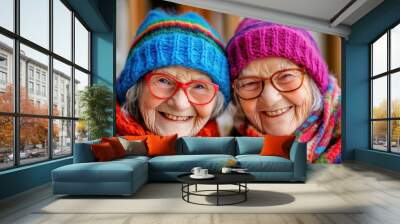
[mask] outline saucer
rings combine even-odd
[[[203,175],[196,175],[192,174],[191,176],[190,174],[190,178],[197,179],[210,179],[215,177],[215,176],[211,174]]]

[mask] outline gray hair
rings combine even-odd
[[[310,85],[310,89],[313,99],[312,105],[311,108],[311,112],[317,111],[321,109],[322,109],[323,105],[323,97],[320,91],[320,90],[316,84],[313,79],[309,79]]]
[[[126,100],[122,107],[122,111],[127,115],[128,114],[132,116],[138,121],[142,121],[140,112],[139,107],[139,98],[143,91],[143,86],[144,84],[143,79],[136,84],[129,88],[129,89],[126,94]],[[218,91],[217,95],[216,96],[216,102],[215,106],[211,115],[211,119],[212,119],[218,116],[223,112],[224,108],[224,99],[225,99],[221,91]]]

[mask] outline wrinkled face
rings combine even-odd
[[[311,108],[313,100],[310,85],[310,78],[305,73],[304,82],[300,88],[291,92],[280,92],[274,88],[269,79],[265,81],[263,91],[259,97],[251,100],[245,100],[241,99],[237,96],[242,109],[249,121],[261,131],[266,134],[281,136],[284,135],[291,135],[304,122],[311,112]],[[277,57],[270,57],[253,61],[245,67],[239,75],[239,77],[253,76],[264,77],[269,77],[276,72],[284,69],[299,68],[298,66],[285,58]]]
[[[194,136],[200,131],[209,120],[212,114],[216,101],[216,96],[210,103],[203,105],[193,105],[189,102],[187,97],[182,89],[178,90],[175,95],[167,99],[160,99],[153,96],[150,91],[149,87],[145,84],[142,92],[139,98],[139,109],[145,124],[149,130],[158,135],[172,135],[177,133],[180,136]],[[211,79],[206,74],[199,71],[179,66],[171,66],[155,70],[155,71],[173,76],[179,81],[185,83],[194,80],[203,80],[211,82]]]

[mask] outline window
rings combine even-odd
[[[40,70],[37,69],[36,72],[36,80],[39,81],[40,81]]]
[[[2,85],[6,85],[7,83],[7,75],[4,71],[0,71],[0,84]]]
[[[34,79],[34,75],[33,68],[32,66],[29,66],[29,72],[28,70],[29,79],[32,80]]]
[[[0,170],[15,168],[20,166],[72,155],[74,143],[79,135],[79,140],[87,139],[87,133],[85,124],[77,127],[79,115],[73,105],[79,100],[78,93],[82,85],[88,86],[91,74],[90,67],[90,32],[85,24],[77,17],[67,1],[57,0],[18,0],[0,0],[0,26],[5,29],[0,29],[0,83],[8,82],[6,91],[0,90],[0,122],[1,126],[0,137]],[[20,22],[14,24],[14,20]],[[20,58],[16,62],[14,58]],[[16,89],[20,92],[15,94]],[[19,131],[14,133],[14,129]]]
[[[28,92],[29,94],[33,94],[34,92],[34,85],[32,81],[29,81],[28,84]]]
[[[42,85],[42,96],[46,97],[46,86]]]
[[[371,87],[371,145],[371,149],[393,153],[400,153],[400,92],[397,87],[400,86],[400,23],[398,25],[388,30],[373,42],[370,44],[371,60],[371,73],[370,77]]]
[[[7,56],[5,54],[1,53],[0,54],[0,86],[1,84],[0,88],[4,91],[7,84],[7,70],[8,66],[7,65],[8,61],[7,60]]]
[[[36,95],[40,95],[40,84],[36,84]]]
[[[7,56],[3,54],[0,54],[0,67],[5,68],[7,68]]]

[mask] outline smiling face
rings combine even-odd
[[[265,81],[263,91],[259,97],[251,100],[243,100],[237,96],[238,100],[243,111],[249,121],[261,131],[266,134],[277,135],[277,136],[290,135],[304,122],[311,112],[311,108],[313,100],[310,85],[310,78],[305,74],[303,85],[298,89],[291,92],[280,92],[274,88],[270,81],[271,80]],[[253,76],[264,78],[269,78],[276,72],[284,69],[299,68],[298,66],[285,58],[277,57],[270,57],[253,61],[244,68],[238,78]]]
[[[199,132],[210,119],[216,103],[216,96],[210,103],[203,105],[193,105],[189,102],[187,97],[182,89],[179,89],[172,97],[165,99],[156,98],[150,91],[149,87],[144,83],[143,90],[138,99],[140,113],[147,128],[154,133],[160,135],[172,135],[176,133],[180,136],[194,136]],[[211,80],[206,74],[199,71],[179,66],[170,66],[153,71],[174,76],[180,82],[185,83],[194,80],[200,80],[212,82]]]

